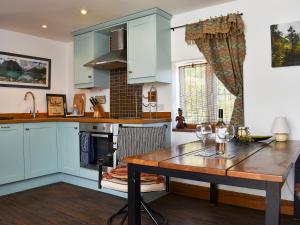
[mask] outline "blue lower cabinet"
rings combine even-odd
[[[58,123],[57,126],[57,137],[59,149],[60,167],[60,171],[64,173],[72,175],[79,176],[80,162],[79,141],[79,123]]]
[[[57,136],[57,132],[56,123],[34,123],[30,124],[24,124],[24,145],[25,167],[25,178],[27,179],[50,174],[58,172],[58,159]]]
[[[23,124],[0,124],[0,185],[3,184],[22,180],[25,178],[24,171],[24,165],[23,142]]]

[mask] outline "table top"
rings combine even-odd
[[[200,141],[185,144],[173,147],[170,149],[165,149],[131,157],[127,157],[126,161],[131,164],[144,165],[177,170],[227,176],[250,179],[284,183],[290,170],[293,166],[300,153],[300,141],[277,142],[271,141],[262,142],[244,143],[231,142],[226,145],[226,153],[230,153],[235,155],[233,158],[229,159],[220,158],[216,155],[209,157],[196,156],[198,152],[205,148],[213,151],[215,148],[215,143],[210,140],[205,147]]]

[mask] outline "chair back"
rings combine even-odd
[[[153,151],[165,148],[165,140],[166,126],[150,127],[125,127],[121,126],[119,129],[118,141],[117,156],[118,161],[121,161],[124,157],[142,154]]]

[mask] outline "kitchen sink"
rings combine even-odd
[[[0,120],[10,120],[14,119],[14,117],[0,117]]]

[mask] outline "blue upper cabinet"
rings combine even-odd
[[[41,176],[50,174],[58,172],[58,159],[57,138],[56,123],[34,123],[30,124],[24,124],[24,138],[25,172],[25,179]]]
[[[171,74],[171,51],[170,28],[170,20],[160,15],[155,14],[133,20],[128,22],[127,39],[127,44],[128,48],[127,50],[128,66],[127,64],[128,72],[128,84],[149,83],[155,82],[168,83],[172,83]]]
[[[74,66],[75,64],[74,73],[75,71],[74,83],[76,88],[91,88],[96,87],[105,88],[109,88],[109,71],[91,68],[89,67],[85,67],[84,64],[96,58],[105,54],[109,51],[109,36],[96,32],[92,31],[91,32],[85,33],[74,37]]]
[[[61,171],[64,173],[79,176],[80,162],[80,158],[79,137],[79,124],[77,123],[58,123],[57,126],[57,134],[59,150],[60,161],[61,165]]]
[[[153,8],[110,21],[76,31],[72,33],[74,37],[75,55],[75,86],[78,88],[86,88],[99,86],[100,87],[106,88],[105,84],[110,84],[107,82],[99,82],[95,79],[107,79],[108,71],[82,67],[84,64],[108,52],[109,40],[109,35],[102,32],[106,30],[111,31],[123,24],[127,24],[127,57],[128,83],[133,84],[159,82],[160,83],[172,83],[171,66],[171,34],[170,25],[171,15],[164,11],[157,8]]]
[[[0,185],[3,184],[17,181],[25,179],[24,172],[24,166],[23,143],[23,124],[0,124]]]

